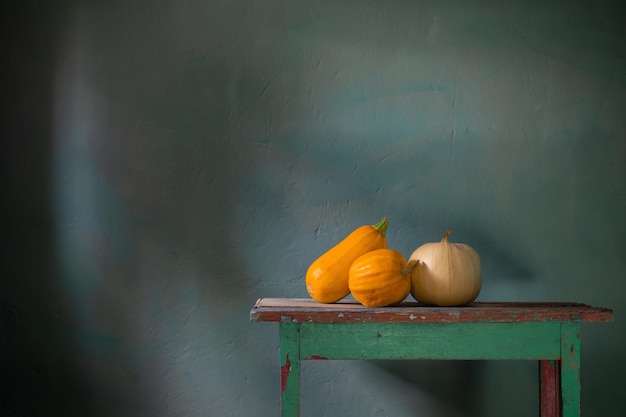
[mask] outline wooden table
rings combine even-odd
[[[334,304],[321,304],[311,299],[264,298],[257,301],[249,314],[252,322],[278,322],[280,339],[280,385],[282,417],[297,417],[300,410],[300,364],[302,360],[341,359],[440,359],[491,360],[504,359],[537,360],[539,364],[540,417],[572,417],[580,415],[580,322],[607,322],[613,320],[613,310],[574,303],[476,302],[464,307],[433,307],[406,301],[397,306],[381,308],[367,308],[352,300],[343,300]]]

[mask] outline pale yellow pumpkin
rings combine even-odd
[[[383,307],[398,303],[404,300],[410,293],[412,265],[409,265],[402,254],[392,249],[384,248],[371,251],[357,258],[352,264],[349,271],[349,288],[353,297],[362,304],[368,307]]]
[[[441,242],[426,243],[415,250],[408,260],[417,262],[412,272],[411,294],[418,301],[425,304],[440,306],[461,306],[473,302],[479,294],[482,284],[482,273],[480,259],[476,250],[466,244],[458,243],[450,243],[448,239],[451,231],[449,228]]]

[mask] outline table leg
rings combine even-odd
[[[300,325],[297,323],[280,323],[279,331],[280,337],[280,367],[281,409],[281,413],[282,417],[298,417],[300,410],[299,402],[300,398]]]
[[[540,417],[561,417],[561,409],[560,370],[561,360],[540,360],[539,365],[540,404]]]
[[[561,368],[560,372],[561,382],[561,391],[562,417],[579,417],[580,415],[580,348],[580,325],[576,322],[563,322],[561,325]]]

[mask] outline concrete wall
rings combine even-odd
[[[583,325],[582,365],[583,416],[618,416],[623,408],[625,364],[618,360],[624,349],[626,194],[626,9],[618,1],[369,1],[297,2],[289,1],[109,1],[21,2],[1,15],[5,48],[3,71],[4,126],[0,145],[1,261],[0,268],[0,414],[4,416],[126,416],[130,417],[269,416],[279,413],[277,326],[249,323],[248,312],[258,297],[306,297],[303,274],[311,261],[356,227],[390,217],[389,244],[407,256],[422,243],[439,239],[448,227],[454,229],[452,240],[473,245],[483,259],[484,285],[479,300],[530,301],[574,301],[614,308],[617,320],[611,324]],[[525,416],[537,413],[537,367],[531,362],[353,362],[305,363],[303,370],[303,416]]]

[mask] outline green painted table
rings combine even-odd
[[[501,359],[534,360],[539,362],[540,417],[572,417],[580,415],[580,322],[607,322],[613,320],[613,310],[574,303],[476,302],[464,307],[434,307],[406,301],[397,306],[381,308],[367,308],[352,300],[346,299],[334,304],[321,304],[311,299],[264,298],[258,300],[249,315],[252,322],[278,322],[280,339],[280,381],[282,417],[297,417],[300,410],[300,364],[302,360],[338,359],[439,359],[494,360]]]

